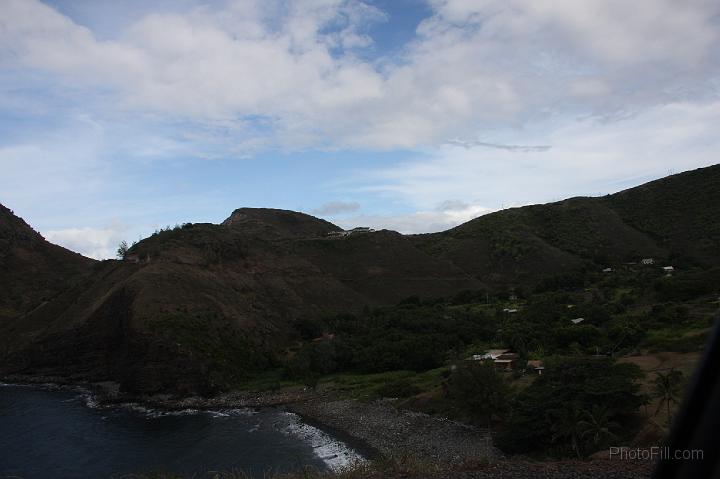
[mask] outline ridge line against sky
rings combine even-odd
[[[343,227],[364,225],[412,233],[442,230],[500,208],[618,191],[668,174],[718,163],[720,114],[720,5],[717,1],[620,0],[426,0],[198,1],[3,0],[0,5],[0,202],[16,211],[50,240],[97,259],[112,257],[118,241],[138,239],[165,225],[186,222],[219,222],[240,206],[287,208],[319,215]]]

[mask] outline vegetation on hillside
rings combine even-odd
[[[662,371],[645,376],[635,364],[616,362],[618,358],[661,351],[690,352],[701,350],[717,309],[717,290],[707,286],[706,280],[717,287],[716,269],[695,268],[668,276],[658,266],[632,265],[619,266],[613,272],[589,275],[583,285],[532,292],[521,298],[514,292],[496,296],[484,291],[466,291],[449,298],[424,301],[414,297],[393,306],[296,322],[300,343],[285,356],[285,378],[362,398],[381,397],[399,398],[402,404],[430,412],[438,412],[500,430],[500,445],[507,452],[583,457],[608,445],[608,441],[629,442],[650,416],[640,414],[651,401],[668,417],[678,405],[682,386],[677,371],[666,376]],[[498,372],[492,363],[473,361],[471,357],[493,347],[510,349],[519,355],[512,372]],[[539,376],[524,365],[529,360],[543,360],[545,372]]]

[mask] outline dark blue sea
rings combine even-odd
[[[362,458],[353,449],[315,428],[304,423],[294,414],[275,409],[252,410],[248,409],[166,412],[148,409],[131,404],[109,408],[95,406],[91,397],[75,390],[6,385],[0,387],[0,478],[15,476],[28,479],[118,478],[124,475],[159,472],[179,474],[188,477],[214,471],[243,471],[260,478],[271,472],[287,472],[309,466],[322,470],[335,469]]]

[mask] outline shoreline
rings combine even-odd
[[[380,400],[364,403],[355,400],[334,398],[309,390],[270,392],[235,391],[208,398],[194,397],[180,398],[169,395],[137,396],[119,393],[119,384],[111,382],[72,381],[65,378],[42,376],[16,376],[0,377],[0,384],[48,388],[71,389],[85,393],[101,407],[111,407],[132,404],[168,412],[188,410],[209,411],[243,408],[257,409],[273,408],[297,415],[300,422],[319,431],[358,454],[364,460],[374,461],[385,459],[396,461],[416,460],[433,470],[429,475],[401,477],[476,478],[516,477],[521,478],[591,478],[595,477],[632,478],[649,477],[653,463],[640,461],[614,461],[606,459],[576,460],[572,459],[535,460],[517,456],[505,456],[492,445],[492,434],[488,431],[447,419],[394,407],[392,400]]]
[[[290,404],[285,410],[299,417],[302,422],[317,429],[342,442],[357,452],[364,459],[374,461],[382,458],[383,456],[380,451],[371,445],[366,441],[357,437],[348,431],[336,428],[314,417],[298,412]]]
[[[366,403],[347,399],[326,398],[322,401],[308,401],[289,405],[290,410],[305,418],[309,418],[326,426],[367,444],[378,453],[378,458],[417,458],[440,465],[452,467],[470,463],[490,463],[503,459],[502,453],[493,446],[492,436],[489,430],[471,426],[444,418],[408,410],[396,408],[393,400],[378,400]]]
[[[14,375],[0,378],[1,382],[32,386],[72,388],[91,395],[94,402],[102,406],[116,406],[132,404],[163,411],[202,410],[207,411],[238,408],[275,408],[295,414],[305,423],[316,428],[350,447],[369,460],[385,458],[410,457],[430,458],[436,462],[451,464],[460,462],[494,460],[502,455],[492,445],[492,438],[488,431],[446,419],[395,408],[390,400],[376,401],[367,404],[352,400],[343,400],[325,395],[309,389],[272,392],[232,391],[208,398],[196,396],[178,397],[169,394],[135,395],[120,392],[119,384],[111,381],[73,381],[63,377]]]
[[[83,381],[73,381],[63,377],[49,376],[29,376],[13,375],[0,378],[0,386],[31,387],[53,390],[71,390],[83,394],[87,407],[139,407],[148,411],[155,411],[163,413],[170,413],[191,410],[201,412],[218,412],[229,409],[272,409],[294,415],[304,424],[315,429],[359,456],[362,461],[379,459],[382,454],[368,443],[345,430],[334,427],[312,416],[300,413],[293,406],[308,401],[323,400],[322,396],[313,391],[269,392],[235,391],[208,398],[196,396],[186,397],[179,397],[167,394],[149,395],[134,395],[120,392],[118,383],[110,381],[93,382]]]

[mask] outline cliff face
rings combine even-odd
[[[133,247],[126,261],[96,262],[50,244],[4,207],[0,211],[0,373],[57,374],[86,379],[116,379],[127,391],[144,392],[208,393],[240,383],[250,373],[268,366],[270,352],[295,341],[293,324],[296,320],[397,302],[411,295],[430,297],[448,296],[469,288],[532,287],[545,279],[646,257],[681,263],[717,266],[720,262],[720,167],[716,166],[674,176],[604,198],[576,198],[552,204],[510,209],[476,219],[443,233],[408,236],[389,231],[358,233],[343,237],[327,236],[340,228],[326,221],[292,211],[240,208],[221,224],[195,224],[155,234]]]

